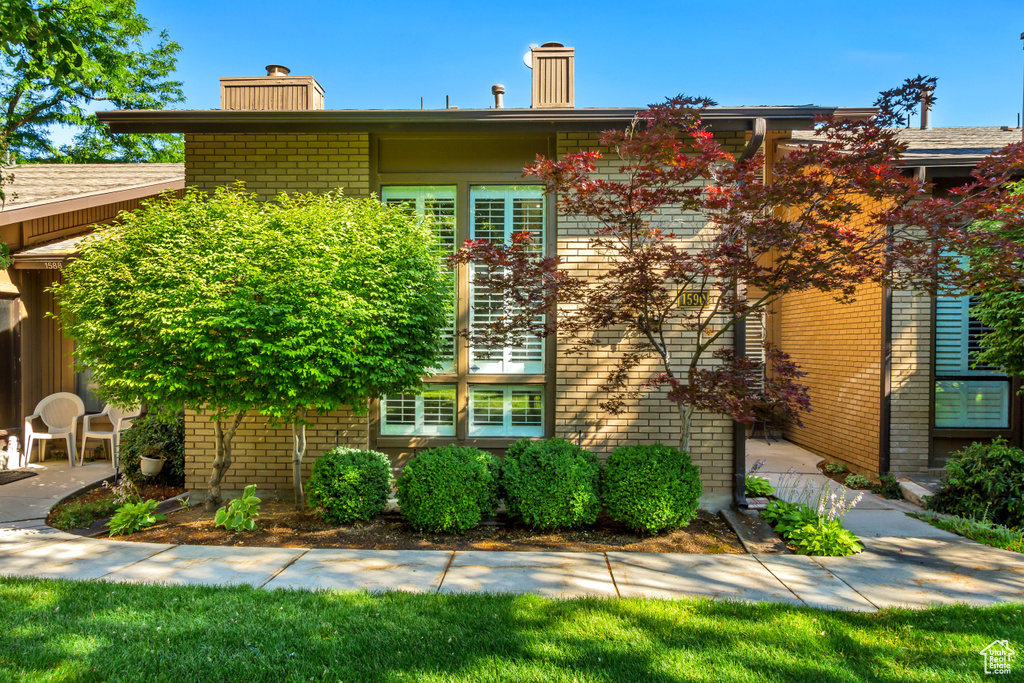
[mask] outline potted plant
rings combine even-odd
[[[164,465],[166,459],[156,448],[143,455],[140,455],[140,470],[142,475],[147,476],[155,476],[160,473]]]

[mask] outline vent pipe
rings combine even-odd
[[[290,69],[282,65],[272,64],[266,66],[267,76],[270,77],[275,77],[286,76],[290,73]]]
[[[495,99],[495,108],[499,109],[503,108],[503,95],[505,92],[505,87],[500,84],[496,84],[491,87],[491,92]]]

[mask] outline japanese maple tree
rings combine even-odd
[[[540,257],[524,232],[505,244],[467,240],[454,260],[486,265],[476,284],[504,295],[505,315],[488,327],[461,331],[476,344],[512,344],[526,335],[557,335],[571,354],[608,344],[600,333],[615,330],[614,363],[605,383],[604,410],[617,414],[644,392],[659,388],[677,408],[681,423],[679,447],[688,451],[694,411],[709,411],[749,424],[767,411],[798,422],[800,411],[809,409],[808,389],[799,383],[802,373],[782,351],[767,346],[767,379],[753,382],[760,361],[736,355],[728,345],[737,324],[791,293],[813,289],[830,293],[838,302],[851,302],[863,283],[928,291],[980,291],[994,281],[1020,277],[1021,245],[984,223],[997,215],[1004,225],[1024,218],[1024,196],[1011,196],[1004,186],[1024,160],[1024,144],[1010,145],[979,164],[972,183],[941,198],[931,198],[920,183],[896,167],[904,146],[880,120],[819,119],[814,142],[777,157],[767,170],[763,153],[736,159],[702,123],[702,109],[714,104],[708,99],[677,97],[639,113],[629,129],[603,133],[599,146],[618,157],[617,172],[599,168],[604,152],[580,150],[558,159],[540,158],[524,172],[543,181],[548,193],[557,195],[558,211],[587,225],[590,250],[607,264],[599,275],[581,274],[557,255]],[[967,269],[959,255],[985,253],[984,262]],[[697,216],[696,231],[684,221]]]

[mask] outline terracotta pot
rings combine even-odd
[[[143,456],[140,459],[140,467],[142,475],[150,476],[154,476],[160,473],[166,459],[162,457],[154,458]]]

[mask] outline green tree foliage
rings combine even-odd
[[[11,152],[21,158],[52,158],[62,161],[183,161],[180,135],[131,135],[111,136],[90,111],[90,106],[101,102],[120,109],[158,109],[184,100],[181,82],[167,77],[174,71],[179,46],[162,31],[153,46],[146,45],[152,31],[146,19],[136,11],[136,0],[4,0],[0,5],[0,152]],[[49,135],[54,125],[81,127],[72,144],[55,150]]]
[[[221,188],[211,197],[192,190],[181,200],[156,200],[84,242],[80,256],[65,271],[65,284],[54,286],[67,336],[75,340],[77,360],[91,368],[103,399],[121,405],[137,403],[209,411],[215,423],[216,449],[207,502],[212,509],[221,499],[221,479],[230,465],[230,442],[247,411],[255,409],[281,423],[301,421],[306,409],[328,411],[348,406],[363,413],[370,398],[416,389],[427,369],[437,365],[441,330],[452,302],[436,260],[432,230],[398,208],[387,209],[374,199],[356,200],[335,194],[299,196],[261,204],[249,193]]]
[[[1024,285],[1024,264],[1020,264],[1020,277],[1015,281],[1006,281],[1006,285],[984,293],[976,300],[972,300],[971,314],[990,330],[979,342],[982,350],[974,360],[977,365],[997,367],[1007,374],[1015,376],[1024,376]],[[1010,223],[1005,226],[1006,234],[1019,242],[1024,242],[1024,228],[1020,224]],[[1014,185],[1013,195],[1024,195],[1024,180]]]

